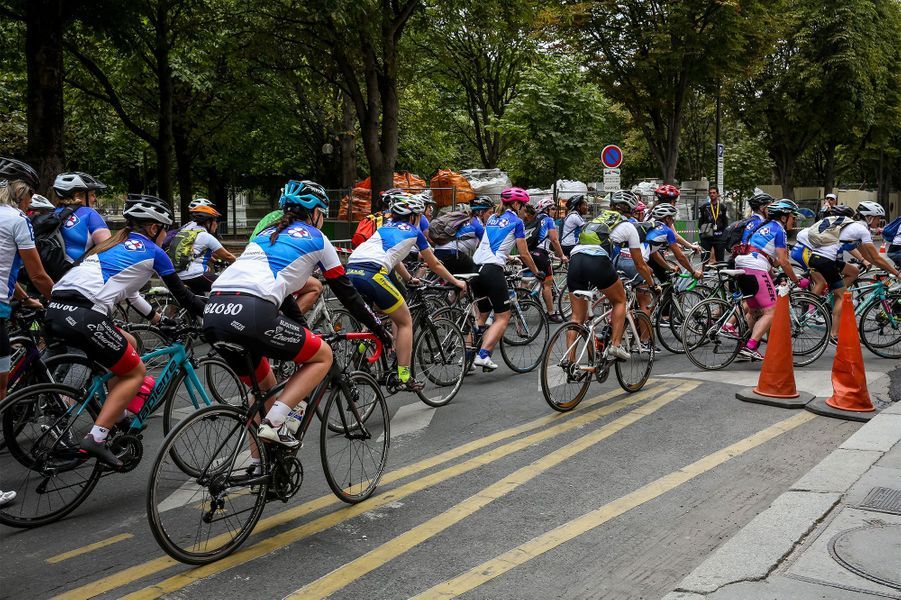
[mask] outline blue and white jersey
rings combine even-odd
[[[92,234],[99,229],[108,229],[107,225],[99,213],[90,207],[82,206],[76,209],[62,225],[60,231],[64,241],[66,254],[73,262],[78,260],[88,250],[93,246]],[[58,214],[66,207],[62,206],[54,210]]]
[[[420,215],[419,228],[424,234],[428,231],[430,223],[428,219],[424,215]]]
[[[674,230],[664,223],[661,222],[655,227],[648,231],[646,236],[645,243],[649,248],[649,255],[673,245],[678,241]]]
[[[95,309],[109,315],[115,304],[127,299],[138,299],[141,288],[150,280],[154,273],[162,277],[174,273],[174,267],[166,252],[148,238],[133,231],[125,241],[105,251],[89,256],[66,273],[53,287],[53,292],[66,291],[75,291],[95,303]]]
[[[762,216],[756,213],[754,213],[746,225],[742,233],[742,243],[747,243],[752,235],[765,219]]]
[[[22,262],[19,250],[36,248],[31,222],[23,212],[10,205],[0,205],[0,279],[3,283],[0,289],[0,318],[9,316],[7,306],[13,296],[15,285]]]
[[[428,250],[430,246],[422,230],[406,221],[397,221],[392,219],[384,222],[373,235],[354,250],[348,259],[348,264],[355,264],[368,263],[378,265],[389,272],[414,249],[421,251]]]
[[[583,217],[576,211],[571,211],[565,218],[561,226],[561,235],[560,244],[566,246],[573,246],[577,245],[579,236],[584,228],[586,223]]]
[[[516,239],[525,239],[525,230],[523,222],[513,211],[507,210],[501,216],[495,215],[491,216],[485,226],[485,232],[473,257],[474,262],[479,265],[488,264],[504,266]]]
[[[555,221],[551,216],[546,213],[542,213],[536,217],[541,220],[538,225],[539,233],[537,248],[547,251],[550,249],[549,231],[557,230],[557,226]]]
[[[274,243],[270,240],[271,234],[278,229],[274,225],[261,231],[246,247],[243,253],[221,273],[212,286],[212,292],[241,292],[269,300],[279,306],[287,296],[301,289],[315,270],[319,268],[327,279],[333,279],[344,275],[344,269],[330,240],[312,225],[301,222],[294,222],[279,233]]]
[[[199,232],[193,244],[192,253],[193,258],[186,269],[178,273],[180,279],[189,279],[201,276],[205,273],[214,253],[223,247],[220,241],[203,227],[192,221],[182,227],[181,231],[197,230]]]
[[[435,250],[450,250],[466,254],[472,256],[479,244],[484,233],[485,229],[481,221],[474,216],[470,221],[459,228],[455,234],[455,239],[447,243],[437,246]]]
[[[753,269],[767,272],[770,268],[770,259],[775,259],[777,249],[785,249],[787,245],[787,235],[782,225],[777,221],[768,221],[758,228],[750,237],[747,243],[755,249],[746,255],[736,257],[736,267],[741,268]]]

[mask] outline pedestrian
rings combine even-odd
[[[828,193],[825,197],[820,211],[817,216],[817,222],[829,216],[831,213],[832,208],[838,204],[838,199],[836,193]]]
[[[729,222],[724,205],[720,198],[718,187],[712,186],[708,189],[709,202],[701,207],[698,221],[701,247],[709,253],[708,265],[723,261],[725,257],[725,245],[723,234]]]

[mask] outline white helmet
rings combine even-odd
[[[663,219],[669,217],[675,218],[677,215],[677,209],[674,205],[664,202],[660,202],[651,210],[651,217],[654,219]]]
[[[414,214],[421,214],[425,209],[425,204],[422,199],[416,196],[402,195],[397,194],[393,196],[393,201],[389,209],[392,215],[403,216]]]
[[[556,203],[553,199],[549,198],[541,198],[535,202],[535,208],[536,212],[541,213],[554,207]]]
[[[70,198],[75,192],[101,190],[106,189],[107,186],[88,174],[80,172],[70,172],[57,175],[53,185],[53,189],[60,198]]]
[[[173,215],[168,203],[154,196],[141,194],[128,194],[122,215],[136,221],[149,221],[159,223],[166,225],[172,225],[173,221],[172,219]]]
[[[191,201],[188,206],[188,212],[194,211],[194,209],[200,206],[215,207],[214,203],[209,200],[205,198],[198,198]]]
[[[857,208],[857,213],[864,217],[885,217],[885,210],[879,203],[871,201],[862,201]]]
[[[32,198],[29,207],[30,210],[52,210],[56,207],[45,197],[36,193]]]

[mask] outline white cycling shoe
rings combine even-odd
[[[628,361],[631,357],[630,353],[621,346],[609,345],[606,351],[607,358],[612,358],[623,361]]]
[[[302,443],[293,436],[285,423],[275,428],[268,419],[264,419],[261,424],[258,430],[258,434],[261,439],[283,445],[289,448],[296,448]]]
[[[497,369],[499,365],[493,362],[490,356],[483,358],[478,355],[477,354],[472,363],[473,367],[479,367],[493,371],[493,370]]]

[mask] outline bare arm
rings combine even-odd
[[[636,268],[648,284],[652,287],[655,285],[653,278],[653,272],[645,261],[640,248],[631,248],[629,251]]]
[[[794,271],[790,263],[788,251],[786,248],[776,248],[776,256],[778,264],[780,265],[784,272],[796,285],[799,284],[800,280]]]
[[[431,248],[420,251],[420,256],[430,269],[445,281],[465,291],[466,283],[455,278],[437,258]]]
[[[870,262],[877,265],[897,277],[899,276],[899,272],[883,255],[879,253],[874,244],[870,243],[860,244],[859,248],[858,248],[863,256]]]
[[[558,258],[565,262],[568,260],[565,256],[562,250],[559,240],[559,236],[557,230],[553,229],[548,232],[548,237],[555,252]]]
[[[402,281],[409,282],[413,277],[406,268],[402,261],[397,263],[394,270],[400,276]]]
[[[53,285],[53,281],[46,272],[41,262],[37,248],[31,248],[29,249],[20,249],[19,254],[23,261],[26,270],[31,281],[44,297],[49,299]]]
[[[669,246],[678,263],[689,272],[697,279],[701,279],[703,275],[700,271],[696,271],[689,260],[682,251],[678,244],[673,244]]]
[[[525,238],[518,238],[516,241],[516,246],[519,253],[519,257],[526,266],[531,270],[533,274],[537,274],[539,270],[532,257],[528,249],[528,246]]]
[[[212,255],[214,258],[225,261],[231,263],[235,262],[236,258],[235,256],[223,247],[212,253]]]
[[[93,243],[92,245],[96,245],[102,242],[111,237],[110,229],[106,228],[101,228],[96,230],[91,234],[91,238]]]

